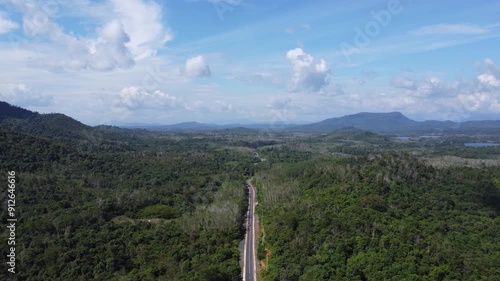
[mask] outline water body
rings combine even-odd
[[[490,143],[479,142],[475,143],[464,143],[464,146],[469,147],[491,147],[500,146],[500,143]]]

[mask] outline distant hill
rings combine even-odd
[[[441,134],[444,133],[500,133],[500,121],[469,121],[462,123],[447,121],[426,120],[421,122],[409,119],[400,112],[382,113],[367,113],[365,112],[336,118],[332,118],[316,123],[292,127],[289,130],[293,131],[323,133],[333,132],[342,128],[351,127],[378,133],[393,134],[412,134],[435,133]]]
[[[0,126],[10,129],[17,132],[38,136],[68,138],[84,138],[93,128],[82,123],[72,118],[60,113],[42,114],[11,105],[5,102],[0,102]]]
[[[168,125],[154,125],[142,124],[126,126],[122,126],[123,128],[134,129],[145,129],[150,131],[165,132],[183,132],[200,131],[204,131],[215,130],[220,129],[218,125],[212,124],[207,124],[195,122],[184,122],[176,124]]]
[[[292,127],[291,130],[295,131],[310,132],[330,132],[338,130],[342,128],[350,127],[377,132],[390,132],[403,129],[416,127],[419,122],[409,119],[399,112],[383,113],[360,113],[337,118],[332,118],[324,120],[320,122],[301,126]]]
[[[165,132],[189,132],[212,131],[238,129],[245,128],[257,131],[282,131],[288,128],[293,127],[297,125],[285,124],[264,123],[244,124],[228,124],[222,125],[214,124],[210,124],[195,122],[184,122],[170,125],[144,124],[135,124],[120,126],[123,128],[145,129],[150,131]]]
[[[20,107],[14,106],[2,101],[0,101],[0,122],[1,122],[6,119],[11,118],[21,119],[25,119],[34,117],[38,115],[38,113],[27,110]]]

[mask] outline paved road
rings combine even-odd
[[[243,281],[257,281],[256,266],[257,261],[256,256],[256,239],[255,235],[256,231],[255,222],[255,188],[251,184],[249,179],[247,182],[247,186],[249,190],[249,206],[247,215],[246,226],[247,229],[245,237],[244,246],[244,258],[243,277]]]

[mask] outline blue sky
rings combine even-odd
[[[500,119],[500,25],[498,1],[447,1],[385,0],[381,1],[217,0],[173,0],[167,1],[137,0],[84,0],[72,1],[50,0],[0,0],[0,99],[41,113],[62,112],[87,124],[161,123],[166,124],[190,121],[222,123],[269,122],[303,123],[360,112],[382,112],[399,111],[411,118],[419,120],[429,119],[461,121],[475,119]]]

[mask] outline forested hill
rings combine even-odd
[[[38,115],[38,113],[27,110],[20,107],[14,106],[2,101],[0,101],[0,122],[4,121],[4,120],[9,118],[20,119],[26,119],[31,117],[32,118]]]
[[[72,118],[60,113],[41,114],[8,104],[4,102],[0,102],[0,126],[19,132],[37,136],[64,138],[83,138],[91,132],[93,128],[82,123]]]

